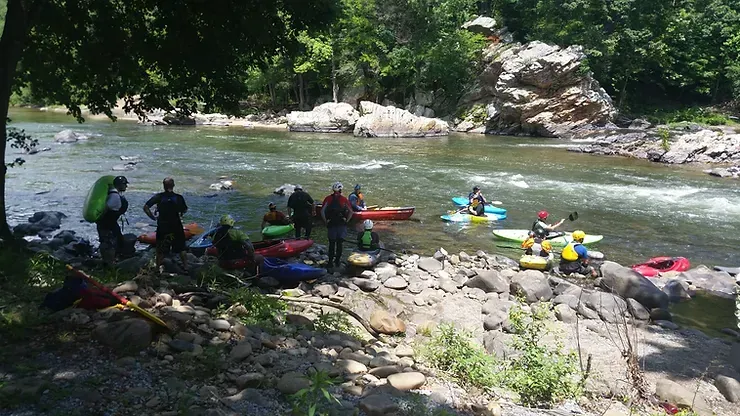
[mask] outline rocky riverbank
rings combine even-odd
[[[568,150],[576,152],[603,155],[611,155],[642,159],[668,164],[709,163],[730,165],[706,171],[714,176],[727,177],[737,177],[740,170],[737,166],[740,161],[740,132],[734,128],[713,128],[709,129],[693,124],[670,127],[660,126],[651,127],[650,123],[636,119],[628,128],[619,128],[613,125],[602,129],[588,129],[577,132],[577,139],[584,141],[584,144],[574,146]]]
[[[733,415],[740,397],[740,341],[736,338],[712,338],[697,330],[676,325],[666,307],[676,297],[691,297],[694,290],[731,296],[736,282],[728,275],[703,268],[650,280],[615,263],[605,262],[601,267],[602,277],[594,281],[578,276],[564,277],[532,270],[522,271],[514,260],[480,251],[471,254],[440,249],[432,255],[389,254],[382,263],[368,270],[346,268],[286,290],[269,277],[252,284],[260,293],[283,295],[288,309],[244,290],[224,290],[245,278],[218,270],[215,258],[190,256],[191,271],[184,274],[175,260],[165,262],[167,273],[161,276],[151,272],[152,250],[141,251],[118,265],[136,278],[112,286],[116,291],[167,322],[168,332],[132,313],[115,310],[100,312],[71,309],[52,314],[38,330],[47,334],[30,343],[10,344],[3,355],[23,364],[4,370],[0,397],[23,397],[19,411],[45,408],[72,415],[77,408],[114,414],[132,411],[156,414],[282,414],[297,404],[293,394],[311,386],[324,386],[337,400],[325,405],[335,414],[386,415],[452,414],[499,415],[544,414],[518,405],[519,393],[503,386],[487,391],[471,387],[430,363],[424,349],[444,323],[471,334],[473,342],[503,364],[525,353],[515,347],[520,334],[512,323],[512,311],[528,312],[546,307],[546,327],[554,332],[539,342],[562,342],[565,350],[578,352],[590,369],[584,395],[557,406],[564,413],[628,415],[631,409],[643,415],[658,411],[646,402],[633,401],[635,387],[660,401],[692,408],[700,415]],[[88,253],[70,252],[81,243],[64,230],[47,241],[31,243],[32,250],[51,252],[78,267],[95,264]],[[326,263],[326,246],[316,245],[294,260],[313,265]],[[624,356],[632,354],[640,365],[640,386],[629,381],[636,370]],[[334,375],[339,381],[325,385],[316,374]],[[363,323],[347,317],[335,304],[355,312]],[[629,348],[626,335],[636,344]]]

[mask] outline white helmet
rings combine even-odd
[[[364,224],[364,229],[366,230],[370,230],[373,228],[374,224],[370,219],[366,219],[363,224]]]
[[[338,192],[336,191],[341,191],[343,188],[343,186],[341,182],[337,182],[333,184],[332,189],[333,191]]]

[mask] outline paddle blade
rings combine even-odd
[[[492,201],[489,201],[489,205],[501,205],[504,203],[501,201],[496,200]]]
[[[572,212],[568,217],[568,218],[570,221],[574,221],[578,219],[578,217],[579,217],[577,212]]]

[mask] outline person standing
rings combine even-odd
[[[342,254],[342,245],[347,233],[347,224],[352,217],[353,211],[347,198],[342,195],[343,186],[341,182],[336,182],[332,187],[333,193],[327,196],[323,201],[321,214],[323,221],[327,224],[328,232],[329,246],[328,251],[329,263],[328,267],[339,267]]]
[[[304,191],[301,185],[296,185],[293,194],[291,194],[287,202],[288,212],[294,224],[295,230],[295,238],[300,238],[302,229],[305,229],[305,238],[309,240],[312,229],[312,219],[314,207],[314,201],[310,195]]]
[[[128,206],[128,202],[122,193],[126,191],[129,182],[125,176],[116,176],[109,188],[107,197],[105,210],[96,223],[100,244],[99,250],[103,261],[106,266],[111,266],[115,263],[116,253],[123,241],[123,237],[121,229],[118,224],[118,220],[127,210]]]
[[[181,217],[187,212],[188,208],[182,195],[174,193],[175,184],[174,179],[170,177],[166,177],[163,181],[164,192],[156,194],[146,202],[143,209],[147,216],[153,220],[157,220],[156,241],[156,262],[161,273],[164,256],[171,251],[180,253],[180,257],[184,268],[188,269],[185,247],[185,236]],[[156,216],[152,213],[151,207],[156,205]]]

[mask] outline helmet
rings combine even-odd
[[[332,190],[336,192],[341,191],[342,191],[343,187],[342,183],[341,182],[337,182],[333,184],[332,189]]]
[[[274,202],[270,202],[268,205],[268,209],[272,210],[277,208],[275,203]]]
[[[118,176],[114,178],[113,183],[114,186],[117,187],[124,185],[126,185],[129,183],[126,177],[124,176]]]
[[[356,184],[354,187],[355,192],[356,191],[359,191],[361,189],[361,185],[360,184]]]
[[[481,189],[480,187],[476,185],[476,186],[473,187],[473,192],[479,191]]]
[[[370,230],[373,228],[374,224],[370,219],[366,219],[368,220],[365,220],[363,224],[364,224],[364,229],[366,230]]]
[[[580,230],[577,230],[572,233],[572,238],[577,241],[581,243],[584,239],[586,235],[584,231]]]
[[[303,187],[300,185],[298,184],[294,186],[294,190],[303,190]]]
[[[538,218],[543,220],[548,218],[549,214],[547,211],[543,210],[538,213]]]
[[[219,224],[222,225],[232,226],[236,223],[235,222],[234,218],[230,215],[228,214],[224,214],[220,219]]]

